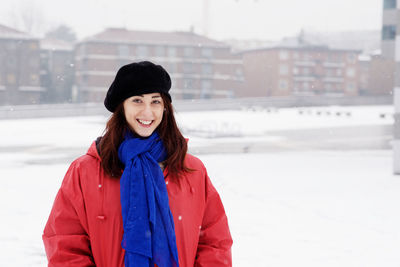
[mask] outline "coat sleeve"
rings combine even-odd
[[[80,182],[79,171],[76,163],[72,163],[71,166],[65,176],[62,184],[55,199],[53,206],[42,236],[48,260],[48,267],[65,266],[74,266],[78,267],[91,266],[95,266],[90,247],[90,240],[88,234],[86,214],[84,204]]]
[[[231,246],[233,242],[230,233],[226,214],[219,195],[209,179],[208,175],[206,175],[206,204],[199,239],[199,241],[195,263],[195,267],[220,266],[232,266]]]

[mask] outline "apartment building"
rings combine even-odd
[[[239,92],[243,96],[264,96],[315,95],[355,96],[359,94],[358,83],[359,82],[358,57],[359,51],[353,50],[346,50],[330,49],[324,46],[298,45],[294,46],[278,46],[269,48],[252,50],[241,52],[243,59],[245,82],[245,89]]]
[[[231,53],[230,47],[225,44],[196,34],[192,32],[166,32],[134,31],[118,28],[109,28],[78,43],[75,48],[75,62],[76,74],[75,81],[79,94],[79,101],[92,102],[103,101],[107,90],[120,66],[136,61],[149,60],[165,67],[171,76],[172,82],[171,94],[174,99],[228,98],[236,96],[241,89],[244,81],[241,56]]]
[[[42,87],[46,88],[46,92],[42,98],[42,102],[47,103],[53,103],[72,102],[72,90],[74,82],[74,78],[75,74],[74,69],[74,44],[61,40],[48,38],[40,39],[40,79]]]
[[[391,95],[393,91],[395,70],[395,61],[392,59],[385,58],[380,54],[375,54],[371,55],[363,55],[359,57],[359,95]]]
[[[395,56],[395,43],[398,20],[399,9],[397,6],[397,0],[384,0],[383,3],[382,26],[381,33],[381,44],[382,56],[385,58],[394,60]]]
[[[39,40],[27,34],[0,24],[0,62],[3,62],[0,65],[0,105],[29,104],[34,104],[39,102],[44,89],[40,85],[40,55]]]

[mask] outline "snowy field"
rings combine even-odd
[[[242,267],[253,266],[303,266],[312,267],[329,266],[400,267],[400,176],[392,175],[392,153],[390,149],[361,149],[351,150],[339,147],[335,149],[307,149],[304,145],[299,149],[268,150],[268,146],[274,146],[278,143],[293,143],[289,136],[303,130],[314,132],[326,129],[331,130],[355,127],[389,127],[393,122],[391,106],[371,107],[337,107],[298,109],[225,111],[213,112],[191,112],[177,114],[179,124],[190,140],[191,151],[202,159],[224,202],[234,240],[233,253],[234,266]],[[0,141],[0,207],[3,215],[0,230],[0,266],[47,266],[41,235],[56,193],[71,160],[84,153],[92,141],[102,133],[107,117],[90,117],[38,119],[7,121],[0,121],[1,136]],[[230,153],[229,147],[236,143],[245,147],[249,144],[264,143],[265,150],[246,153]],[[211,146],[218,147],[219,151],[208,154],[206,148]],[[383,133],[373,137],[387,139]]]

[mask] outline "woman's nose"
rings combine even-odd
[[[144,115],[152,115],[152,111],[151,106],[150,104],[145,104],[143,108],[142,113]]]

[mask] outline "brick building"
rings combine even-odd
[[[40,41],[40,79],[42,87],[46,88],[46,92],[42,98],[42,102],[47,103],[51,103],[72,102],[72,89],[74,81],[75,72],[74,71],[74,44],[55,39],[46,38],[41,40]]]
[[[380,54],[375,54],[367,56],[365,55],[359,57],[359,87],[360,95],[391,95],[393,90],[394,85],[395,65],[395,61],[391,59],[385,58]]]
[[[94,102],[103,101],[106,91],[111,83],[119,67],[130,62],[145,60],[150,60],[165,67],[171,75],[172,83],[172,98],[179,99],[234,97],[240,91],[243,85],[243,73],[241,56],[232,54],[230,47],[223,43],[189,32],[162,32],[134,31],[116,28],[110,28],[78,43],[75,48],[76,85],[79,93],[79,101],[85,101]]]
[[[40,55],[39,40],[27,34],[5,26],[0,25],[0,61],[3,64],[0,64],[0,105],[27,104],[39,103],[41,95],[44,90],[40,85]]]
[[[359,51],[351,50],[346,50],[330,49],[324,46],[297,45],[295,46],[279,46],[270,48],[250,50],[241,52],[243,59],[245,82],[245,89],[240,92],[240,96],[278,96],[301,95],[326,95],[349,96],[358,95],[359,70],[358,59]]]

